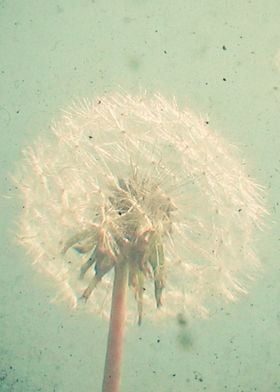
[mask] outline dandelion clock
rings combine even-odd
[[[175,101],[168,101],[159,94],[135,96],[119,93],[91,100],[82,100],[63,113],[61,119],[53,125],[51,134],[40,138],[24,151],[16,179],[25,206],[19,221],[19,239],[28,252],[28,257],[39,269],[57,282],[57,300],[66,299],[72,307],[82,306],[110,319],[102,392],[119,392],[123,334],[126,320],[141,323],[145,316],[163,317],[182,312],[187,315],[206,316],[212,302],[224,300],[232,301],[244,294],[258,267],[258,260],[253,247],[255,229],[260,228],[265,211],[262,201],[262,189],[248,175],[234,148],[210,130],[208,125],[188,109],[179,110]]]

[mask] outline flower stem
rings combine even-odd
[[[119,392],[120,383],[122,354],[124,330],[126,315],[126,303],[128,280],[128,267],[127,262],[120,262],[115,264],[111,309],[110,322],[107,345],[107,349],[104,372],[102,392]]]

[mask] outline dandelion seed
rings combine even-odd
[[[87,302],[86,308],[108,315],[110,303],[107,290],[112,289],[111,317],[103,391],[117,391],[120,378],[120,352],[125,314],[126,286],[130,287],[137,304],[138,324],[142,322],[143,317],[151,314],[149,288],[153,286],[154,308],[161,308],[160,314],[207,315],[210,300],[235,300],[246,291],[247,284],[259,264],[253,249],[254,229],[260,227],[265,211],[262,200],[262,189],[249,178],[233,147],[229,146],[188,109],[180,111],[175,101],[169,102],[159,94],[151,97],[116,94],[91,101],[85,100],[65,112],[48,139],[36,142],[24,152],[25,157],[16,180],[27,208],[21,213],[19,237],[40,268],[56,279],[59,289],[59,297],[65,298],[75,307],[81,298]]]

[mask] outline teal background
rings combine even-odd
[[[209,116],[211,127],[238,146],[257,180],[267,188],[267,203],[270,213],[265,231],[259,235],[259,253],[263,261],[264,271],[248,296],[239,303],[226,305],[207,320],[191,320],[184,326],[172,319],[155,323],[145,320],[142,327],[132,326],[127,329],[125,345],[122,391],[194,392],[199,391],[220,392],[280,391],[279,224],[279,164],[280,138],[279,131],[280,69],[280,1],[211,0],[137,1],[80,0],[48,1],[37,0],[0,0],[0,182],[1,186],[0,213],[1,268],[0,281],[0,391],[88,392],[100,391],[107,334],[107,323],[96,316],[70,310],[65,306],[49,303],[56,291],[52,282],[35,271],[24,252],[15,242],[16,219],[21,206],[9,178],[23,148],[50,126],[51,119],[58,118],[60,108],[66,108],[75,97],[91,97],[122,88],[131,93],[138,92],[140,88],[159,92],[168,97],[175,96],[180,104],[188,104],[196,113]]]

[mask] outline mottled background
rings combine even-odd
[[[157,323],[145,320],[142,327],[132,326],[127,330],[123,371],[123,391],[194,392],[198,391],[267,392],[280,391],[279,224],[279,176],[280,124],[279,119],[280,81],[280,9],[278,1],[208,0],[141,1],[137,0],[61,0],[0,0],[0,115],[1,147],[0,164],[1,207],[0,342],[0,391],[35,392],[83,392],[100,391],[107,334],[107,322],[95,316],[79,311],[72,312],[64,304],[54,305],[49,303],[56,291],[52,282],[35,271],[21,248],[14,245],[16,216],[22,207],[8,178],[20,156],[21,150],[43,131],[48,132],[51,119],[59,117],[59,108],[64,108],[76,97],[91,97],[116,90],[120,86],[129,92],[137,92],[141,86],[149,91],[158,91],[167,96],[176,96],[180,104],[186,103],[198,113],[209,116],[210,126],[240,148],[242,156],[248,161],[251,172],[268,190],[268,207],[271,213],[265,231],[259,235],[259,252],[264,264],[263,274],[244,301],[217,310],[209,320],[188,320],[186,325],[179,318]]]

